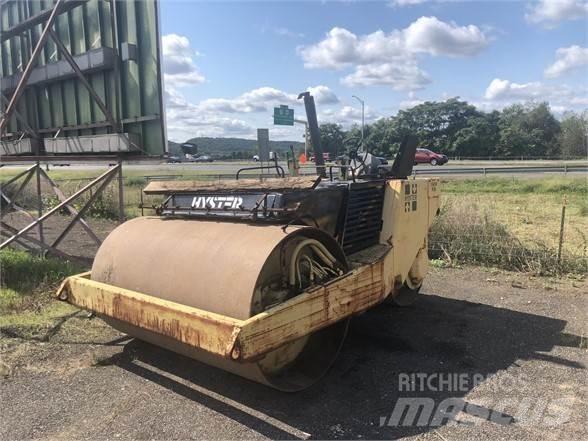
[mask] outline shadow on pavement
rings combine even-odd
[[[224,415],[272,439],[290,439],[304,436],[283,428],[276,420],[315,439],[354,438],[383,439],[414,435],[436,429],[430,426],[414,427],[388,426],[386,420],[391,414],[398,397],[431,397],[437,404],[446,398],[463,398],[474,386],[456,391],[399,391],[399,375],[415,373],[433,374],[446,373],[491,376],[522,360],[538,359],[579,369],[585,368],[582,364],[546,354],[558,345],[578,347],[580,338],[562,333],[566,321],[433,295],[423,295],[414,306],[404,309],[381,306],[353,319],[349,334],[340,356],[327,376],[310,389],[294,394],[282,393],[140,341],[134,340],[127,344],[124,351],[111,361],[115,364]],[[503,415],[502,424],[510,424],[514,419],[508,415]]]

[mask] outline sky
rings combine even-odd
[[[588,0],[480,1],[427,0],[337,1],[220,1],[160,0],[164,82],[168,138],[180,142],[199,136],[256,138],[256,128],[270,128],[270,140],[302,140],[304,126],[273,126],[273,106],[287,105],[295,110],[295,118],[305,119],[304,109],[296,95],[308,89],[315,97],[319,123],[336,122],[345,128],[361,123],[361,105],[354,95],[364,100],[366,124],[426,101],[440,101],[457,96],[488,112],[515,103],[547,101],[556,115],[588,109]]]

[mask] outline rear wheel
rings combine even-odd
[[[437,164],[437,160],[434,158],[430,160],[430,163],[432,166],[436,166]]]

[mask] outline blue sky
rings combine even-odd
[[[498,109],[515,102],[548,101],[557,115],[569,110],[581,111],[588,108],[588,69],[587,28],[588,4],[586,0],[499,1],[472,2],[409,0],[372,1],[248,1],[216,2],[162,0],[161,5],[162,36],[169,138],[180,142],[192,136],[235,136],[253,138],[257,127],[269,127],[271,139],[301,139],[302,128],[273,126],[271,117],[273,105],[287,104],[294,108],[297,116],[304,117],[302,108],[294,97],[299,92],[310,89],[316,96],[320,122],[337,122],[347,127],[360,121],[360,106],[351,96],[356,94],[365,100],[367,121],[388,116],[425,100],[441,100],[457,95],[485,110]]]

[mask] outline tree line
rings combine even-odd
[[[394,116],[380,119],[364,126],[364,142],[369,152],[377,156],[392,157],[398,150],[401,141],[406,134],[413,134],[418,137],[419,147],[426,148],[454,157],[588,157],[588,110],[582,113],[566,112],[559,121],[552,113],[548,103],[513,104],[500,111],[485,112],[455,97],[442,102],[426,102],[405,110],[401,110]],[[321,124],[321,143],[324,151],[335,155],[339,155],[356,146],[361,138],[361,128],[357,125],[346,131],[339,124]]]

